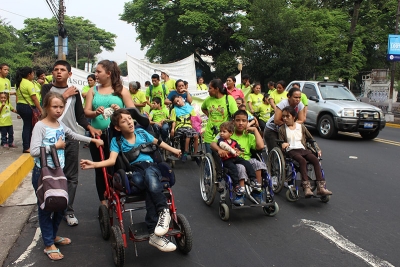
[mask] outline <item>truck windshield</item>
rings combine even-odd
[[[342,85],[336,84],[325,84],[321,83],[323,84],[319,84],[319,88],[321,95],[324,100],[342,100],[353,101],[357,101],[357,100],[353,94],[351,93],[349,89]]]

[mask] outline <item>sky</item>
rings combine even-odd
[[[119,20],[119,14],[123,14],[124,3],[130,1],[126,0],[100,1],[78,0],[64,0],[64,5],[66,9],[65,15],[79,17],[83,17],[95,24],[97,28],[103,29],[117,35],[115,49],[111,52],[105,51],[97,56],[98,60],[107,59],[115,61],[120,64],[126,61],[126,54],[134,57],[138,59],[144,59],[145,55],[145,51],[140,50],[140,42],[136,41],[137,35],[134,27],[124,21]],[[47,4],[46,0],[13,0],[5,2],[8,3],[0,6],[0,17],[18,30],[24,28],[23,22],[27,18],[33,18],[37,17],[44,18],[51,18],[53,14]],[[58,3],[58,0],[52,0],[54,1]]]

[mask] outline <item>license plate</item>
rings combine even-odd
[[[373,123],[371,122],[364,122],[364,127],[365,129],[369,129],[373,128]]]

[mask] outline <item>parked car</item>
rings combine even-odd
[[[385,127],[386,123],[384,115],[381,109],[372,105],[358,101],[349,89],[339,82],[321,81],[293,81],[287,86],[286,90],[290,90],[293,83],[299,83],[302,91],[308,98],[308,108],[305,125],[308,127],[316,128],[320,136],[327,139],[336,137],[338,131],[351,132],[358,132],[365,139],[372,139],[376,138],[381,130]]]

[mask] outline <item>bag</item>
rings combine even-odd
[[[201,133],[202,129],[202,121],[200,116],[198,115],[194,116],[192,116],[190,117],[191,121],[191,124],[194,130],[196,130],[196,132]]]
[[[40,111],[36,108],[32,108],[32,127],[36,126],[35,125],[39,120],[41,116],[41,115]]]
[[[67,180],[60,165],[56,149],[54,145],[50,146],[50,154],[54,163],[55,167],[54,169],[48,166],[47,165],[46,151],[45,147],[40,147],[40,152],[41,174],[38,183],[38,188],[36,192],[40,208],[43,210],[53,212],[59,212],[63,211],[67,208],[68,202],[68,189]]]

